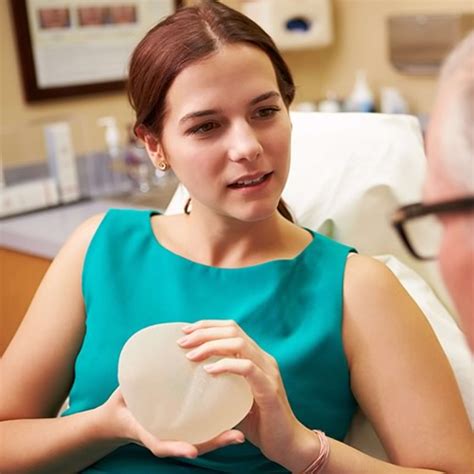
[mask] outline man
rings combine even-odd
[[[440,75],[438,92],[426,138],[426,148],[428,163],[428,170],[424,190],[424,203],[454,201],[451,210],[437,213],[442,227],[442,239],[438,257],[441,272],[461,318],[463,328],[470,348],[474,353],[474,187],[474,31],[449,55],[444,64]]]
[[[412,254],[418,258],[427,259],[436,255],[430,253],[430,243],[426,237],[421,241],[410,234],[410,226],[415,227],[420,221],[435,217],[440,231],[440,245],[437,252],[441,273],[461,319],[462,326],[470,348],[474,353],[474,31],[461,42],[447,58],[441,70],[437,94],[426,136],[426,150],[428,167],[423,196],[423,203],[405,206],[394,216],[394,223]],[[436,234],[432,226],[430,236]]]

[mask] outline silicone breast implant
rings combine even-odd
[[[139,331],[130,337],[121,351],[118,369],[118,379],[126,405],[141,425],[160,439],[185,441],[195,444],[207,441],[238,424],[248,414],[253,402],[253,397],[248,383],[243,377],[231,374],[210,375],[203,369],[204,365],[219,359],[214,357],[198,363],[188,360],[185,356],[187,350],[180,347],[176,342],[183,334],[181,328],[187,323],[167,323],[150,326]]]

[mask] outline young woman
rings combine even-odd
[[[137,116],[135,131],[144,142],[154,164],[161,169],[171,168],[193,196],[183,215],[164,216],[152,211],[114,210],[86,221],[69,239],[49,269],[18,332],[2,359],[1,436],[0,472],[96,472],[159,473],[262,472],[389,473],[468,472],[473,437],[451,369],[423,315],[387,268],[370,258],[353,254],[351,249],[294,224],[280,198],[289,172],[291,123],[288,112],[294,93],[293,78],[270,38],[249,19],[214,1],[179,11],[152,29],[137,47],[131,60],[129,94]],[[141,427],[127,409],[117,385],[117,360],[124,342],[134,333],[145,326],[169,321],[187,321],[191,324],[177,344],[194,349],[189,358],[198,362],[216,354],[223,357],[207,369],[213,374],[234,373],[246,378],[255,396],[252,410],[238,426],[199,446],[155,438]],[[394,464],[378,461],[342,443],[357,405],[366,411]],[[62,417],[54,416],[70,392],[70,407]]]

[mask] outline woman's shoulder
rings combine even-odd
[[[77,229],[79,232],[87,234],[94,233],[97,229],[107,214],[107,212],[102,212],[91,216],[82,222]]]
[[[346,329],[346,336],[350,333],[360,342],[357,336],[361,331],[381,335],[387,332],[393,332],[395,326],[409,324],[409,320],[413,319],[414,315],[421,312],[398,279],[385,264],[372,257],[364,255],[355,255],[347,260],[344,281],[344,325]]]
[[[391,270],[383,263],[370,256],[356,254],[347,260],[344,281],[343,297],[344,303],[343,332],[344,346],[349,363],[352,367],[353,361],[366,351],[366,347],[375,347],[375,341],[391,339],[393,334],[406,331],[415,318],[419,319],[419,309],[410,297]]]
[[[391,291],[399,285],[397,278],[385,264],[373,257],[361,254],[350,253],[346,263],[345,276],[345,298],[358,297],[369,294],[373,295],[377,293]]]
[[[105,212],[91,216],[81,223],[76,228],[69,236],[55,257],[50,268],[60,268],[65,272],[74,274],[81,271],[84,259],[88,248],[97,230],[104,218]]]
[[[72,245],[77,244],[85,245],[86,248],[94,235],[107,214],[106,212],[102,212],[94,215],[88,218],[81,223],[73,232],[69,238],[66,244]]]
[[[74,242],[86,244],[86,248],[101,226],[115,228],[118,226],[135,226],[140,221],[149,216],[151,211],[145,210],[112,208],[107,211],[93,215],[82,222],[74,231],[71,235],[69,240]]]
[[[102,212],[91,216],[85,220],[73,231],[64,247],[75,247],[80,246],[85,253],[96,236],[100,234],[117,236],[128,232],[132,228],[137,228],[137,225],[143,227],[149,218],[152,211],[148,210],[126,209],[112,208],[104,212]]]

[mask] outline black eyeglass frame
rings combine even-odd
[[[393,215],[391,221],[399,236],[411,254],[417,259],[426,261],[435,259],[437,257],[426,257],[419,254],[411,243],[403,224],[412,219],[432,214],[461,213],[474,210],[474,195],[456,199],[425,204],[420,202],[407,205],[400,207]]]

